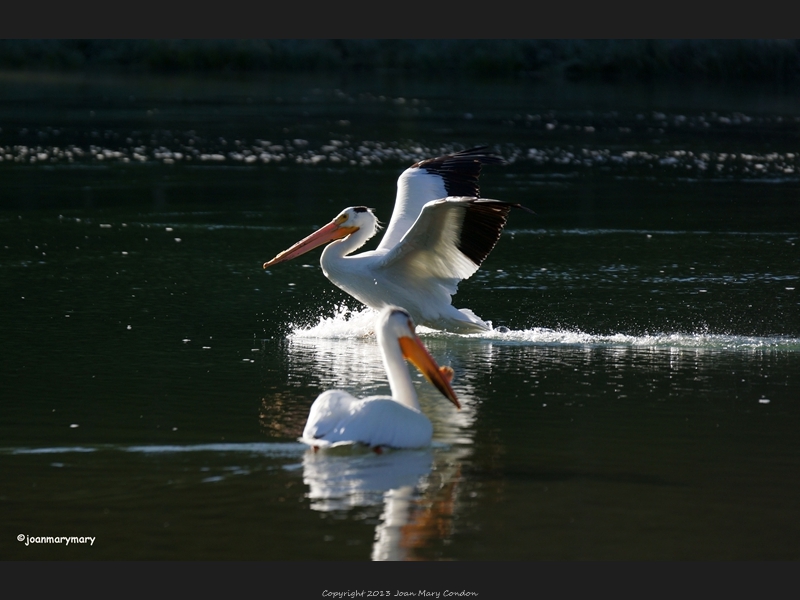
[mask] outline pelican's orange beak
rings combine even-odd
[[[343,238],[358,230],[358,227],[343,227],[342,224],[347,217],[341,217],[334,220],[325,226],[301,240],[269,261],[263,264],[263,269],[266,269],[274,265],[294,258],[312,250],[326,243]]]
[[[457,397],[450,384],[453,377],[453,369],[449,367],[440,367],[417,336],[411,337],[404,336],[399,338],[399,342],[403,355],[407,359],[445,396],[459,409],[461,408]]]

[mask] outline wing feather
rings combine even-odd
[[[435,279],[447,287],[450,294],[455,293],[458,282],[474,274],[497,243],[507,220],[507,216],[511,208],[518,205],[497,200],[474,198],[454,198],[451,197],[427,203],[414,223],[399,243],[385,255],[379,266],[383,270],[396,273],[400,277],[411,275],[416,279]]]
[[[393,248],[414,224],[424,207],[428,202],[450,196],[479,197],[480,193],[478,182],[482,164],[505,164],[504,158],[487,152],[487,146],[482,146],[463,151],[417,162],[402,173],[397,182],[397,194],[393,213],[378,249],[383,250]]]

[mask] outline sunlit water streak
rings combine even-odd
[[[112,451],[145,454],[169,454],[193,452],[204,452],[221,454],[226,453],[242,453],[272,457],[298,456],[308,448],[304,444],[270,443],[211,443],[209,444],[120,446],[114,445],[80,446],[67,446],[32,448],[28,447],[12,448],[0,448],[0,454],[24,455],[47,454],[84,453]]]
[[[118,140],[112,143],[77,143],[65,140],[61,131],[39,131],[40,139],[49,137],[62,138],[62,143],[26,144],[28,130],[24,129],[14,136],[19,143],[0,145],[0,165],[31,166],[47,169],[103,168],[112,165],[185,165],[189,168],[257,168],[262,165],[291,163],[321,168],[336,166],[365,167],[386,163],[409,164],[428,157],[448,153],[460,149],[451,144],[435,147],[417,141],[387,142],[366,138],[322,141],[297,138],[276,143],[266,140],[235,139],[235,149],[225,138],[203,139],[191,131],[153,131],[150,139],[143,139],[140,132],[107,129],[103,134]],[[685,181],[711,180],[724,181],[734,178],[761,183],[786,183],[798,181],[800,154],[794,151],[760,152],[754,149],[748,152],[694,152],[681,143],[677,147],[644,151],[632,147],[612,150],[597,147],[578,133],[580,148],[564,148],[540,143],[535,146],[505,143],[501,151],[510,163],[529,162],[538,167],[546,166],[550,169],[586,169],[612,166],[619,170],[643,170],[651,178],[653,171]],[[601,126],[576,126],[575,130],[582,130],[594,134]],[[561,115],[557,118],[568,131],[573,128],[564,121],[570,119],[570,115]],[[537,124],[536,129],[554,130],[553,122]],[[664,121],[656,118],[661,134],[666,133]],[[94,130],[93,135],[99,139],[100,131]],[[553,176],[537,174],[536,179]],[[618,129],[623,120],[609,129]]]

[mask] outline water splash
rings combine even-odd
[[[465,337],[515,344],[624,347],[643,348],[708,349],[729,350],[774,349],[800,351],[800,339],[786,336],[746,336],[727,334],[710,334],[706,332],[663,332],[640,335],[633,335],[621,333],[601,334],[588,333],[578,330],[557,330],[545,328],[534,328],[525,330],[494,330],[490,332],[469,335]],[[436,331],[433,335],[455,335]]]
[[[290,332],[289,339],[307,338],[328,339],[345,339],[370,337],[374,335],[374,323],[378,312],[366,306],[358,310],[353,310],[344,303],[335,307],[334,314],[329,317],[324,316],[320,317],[317,324],[305,326],[289,323]]]
[[[434,330],[420,325],[417,330],[421,337],[433,338],[475,339],[514,345],[550,345],[612,347],[730,350],[771,349],[789,351],[800,351],[800,338],[779,335],[771,336],[753,336],[730,334],[713,334],[706,331],[694,332],[659,332],[637,335],[622,333],[594,334],[575,329],[564,329],[536,328],[517,330],[500,327],[486,332],[464,335]],[[366,338],[374,335],[373,327],[376,311],[368,308],[354,310],[343,304],[338,306],[332,316],[321,316],[316,324],[308,326],[290,325],[289,339],[341,339]]]

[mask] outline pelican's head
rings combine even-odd
[[[363,237],[364,242],[375,234],[378,228],[378,221],[371,209],[363,206],[345,208],[331,222],[279,254],[271,260],[263,264],[264,270],[274,265],[294,258],[312,250],[326,243],[344,238],[359,231],[369,233]]]
[[[378,317],[376,332],[380,343],[389,343],[393,340],[397,340],[404,358],[411,362],[426,378],[432,384],[460,410],[460,404],[457,397],[450,384],[454,373],[451,367],[440,367],[433,358],[415,332],[415,325],[410,315],[405,309],[395,306],[389,306],[382,309]]]

